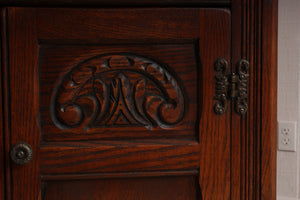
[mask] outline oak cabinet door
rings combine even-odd
[[[214,63],[218,58],[223,58],[230,62],[230,12],[220,9],[180,8],[135,8],[113,9],[8,8],[7,16],[8,24],[8,36],[10,112],[10,145],[24,142],[31,146],[33,152],[31,161],[24,165],[11,164],[12,200],[19,200],[88,200],[207,200],[230,199],[231,179],[230,132],[230,109],[223,115],[217,115],[214,111],[215,80]]]

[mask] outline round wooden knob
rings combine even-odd
[[[15,144],[12,148],[10,152],[10,157],[13,163],[20,165],[24,165],[28,163],[32,160],[33,153],[32,149],[30,145],[24,142],[20,142],[20,143]]]

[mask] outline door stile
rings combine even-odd
[[[11,123],[13,126],[9,127],[10,141],[8,144],[13,145],[19,142],[25,142],[31,145],[33,152],[33,160],[25,166],[20,166],[15,164],[11,164],[11,191],[18,191],[22,188],[22,192],[16,192],[12,193],[11,200],[18,200],[22,199],[27,200],[40,199],[40,190],[39,163],[39,150],[40,134],[38,124],[37,122],[39,118],[38,111],[38,107],[39,103],[37,98],[33,98],[38,94],[39,87],[38,80],[38,47],[35,26],[35,13],[33,9],[8,8],[8,21],[10,22],[8,26],[8,51],[9,55],[15,55],[9,57],[8,70],[9,79],[8,81],[7,89],[9,89],[9,109]],[[10,155],[7,150],[7,155]]]

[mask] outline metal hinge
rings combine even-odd
[[[228,62],[224,58],[220,58],[216,60],[214,65],[214,69],[216,73],[215,78],[216,82],[214,99],[217,101],[214,106],[215,113],[221,115],[225,113],[228,109],[228,100],[232,100],[235,105],[235,110],[238,114],[243,115],[247,112],[248,108],[247,100],[248,94],[248,86],[247,88],[248,83],[247,79],[249,78],[248,69],[249,71],[249,63],[246,59],[241,59],[236,66],[236,72],[231,74],[226,74],[228,69]]]

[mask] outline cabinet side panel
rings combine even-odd
[[[262,161],[261,166],[261,199],[263,200],[276,199],[276,157],[277,135],[277,42],[278,4],[277,0],[270,1],[268,0],[263,1],[262,41],[262,111],[262,118],[261,143],[262,147],[261,158]]]

